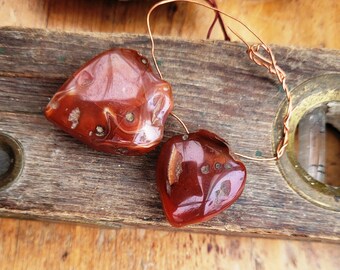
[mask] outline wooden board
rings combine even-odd
[[[132,225],[169,228],[164,219],[154,180],[154,172],[158,150],[143,157],[116,157],[92,151],[48,123],[41,113],[48,100],[68,76],[72,74],[79,66],[101,51],[113,47],[127,47],[136,49],[149,57],[149,40],[146,36],[93,34],[93,36],[32,30],[4,28],[0,32],[0,91],[0,130],[14,136],[24,145],[26,161],[22,177],[10,187],[0,192],[0,213],[4,216],[9,216],[89,223],[110,226]],[[166,79],[173,85],[176,105],[175,111],[187,124],[190,130],[206,127],[227,139],[235,151],[252,155],[258,150],[271,155],[270,133],[277,106],[284,98],[273,78],[260,68],[249,62],[244,52],[245,48],[237,43],[213,42],[189,42],[181,40],[157,39],[159,60]],[[339,240],[339,213],[320,208],[304,200],[290,189],[282,177],[275,163],[264,163],[246,162],[249,174],[247,186],[240,200],[227,211],[212,221],[190,227],[185,230],[268,235],[279,237],[302,237],[310,239]],[[273,47],[278,61],[287,72],[290,85],[294,86],[313,76],[340,70],[339,54],[335,51],[313,50]],[[166,129],[166,139],[181,130],[173,119],[169,119]]]
[[[65,268],[86,269],[95,267],[99,269],[192,269],[197,267],[219,269],[229,268],[258,269],[287,269],[287,267],[297,269],[338,269],[339,261],[338,246],[310,241],[276,240],[256,238],[243,238],[212,234],[190,234],[183,232],[135,229],[106,230],[70,224],[55,224],[48,222],[26,221],[0,218],[0,264],[2,270],[23,269],[52,269]],[[296,45],[306,47],[322,47],[339,49],[340,41],[337,34],[337,24],[339,20],[340,2],[336,0],[315,0],[312,6],[308,0],[286,1],[250,0],[218,0],[220,8],[242,19],[268,42],[286,45]],[[55,29],[64,31],[121,32],[145,33],[145,23],[146,5],[149,1],[139,1],[121,2],[102,0],[93,1],[83,0],[32,0],[28,1],[12,0],[2,0],[0,6],[0,26],[19,26]],[[181,4],[164,9],[154,16],[157,22],[156,34],[196,39],[203,38],[211,22],[204,10],[188,5]],[[239,240],[240,250],[245,250],[247,254],[235,252],[235,240]],[[218,26],[213,38],[222,38]],[[182,252],[176,252],[179,246]]]
[[[269,270],[304,269],[323,270],[338,269],[340,262],[338,246],[332,243],[327,243],[271,239],[265,239],[245,237],[193,233],[174,231],[147,230],[134,228],[114,230],[67,224],[57,224],[24,220],[0,219],[0,256],[1,270],[74,269],[80,270],[95,269],[153,270],[164,269],[168,270],[209,269],[246,269]]]

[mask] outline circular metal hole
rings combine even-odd
[[[8,187],[12,183],[20,176],[22,171],[24,162],[23,153],[23,148],[21,144],[16,140],[10,136],[6,134],[0,132],[0,189]]]
[[[340,128],[340,102],[329,102],[321,105],[306,113],[301,119],[297,127],[295,135],[295,150],[299,164],[308,174],[316,180],[322,183],[336,187],[340,187],[340,132],[338,128]]]
[[[288,184],[300,195],[311,202],[319,206],[336,211],[340,211],[340,188],[321,182],[309,175],[307,171],[302,167],[298,160],[295,146],[297,138],[296,134],[299,123],[304,116],[313,110],[332,102],[340,102],[340,74],[330,74],[311,79],[303,83],[292,90],[293,113],[289,123],[289,143],[284,154],[281,158],[278,163],[280,170]],[[275,150],[280,139],[282,128],[282,119],[286,113],[287,103],[285,102],[280,107],[275,120],[274,129],[274,144]]]

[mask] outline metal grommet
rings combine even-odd
[[[0,189],[8,188],[12,183],[20,177],[24,166],[24,152],[22,144],[11,136],[4,133],[0,131]]]
[[[285,179],[292,189],[304,198],[317,205],[331,210],[340,211],[340,188],[328,185],[320,182],[313,178],[302,168],[297,159],[297,155],[295,151],[296,131],[299,123],[306,113],[314,109],[330,102],[340,102],[340,74],[331,74],[313,78],[299,85],[291,91],[293,104],[293,112],[289,124],[289,143],[285,153],[280,159],[278,163],[279,168]],[[274,150],[280,140],[282,125],[282,117],[284,117],[287,108],[287,104],[285,101],[280,107],[275,119],[274,128]]]

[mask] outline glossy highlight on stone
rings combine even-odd
[[[173,105],[172,92],[170,84],[156,76],[153,72],[147,59],[134,50],[124,49],[111,49],[93,58],[76,72],[58,91],[53,97],[45,109],[46,118],[68,133],[96,150],[116,154],[139,155],[150,151],[156,147],[163,137],[164,125],[168,114],[172,111]]]
[[[242,162],[233,157],[226,142],[221,138],[211,132],[204,130],[199,131],[188,135],[179,135],[173,137],[163,145],[159,158],[157,166],[157,186],[160,193],[164,211],[168,220],[172,226],[179,227],[208,220],[215,216],[227,208],[237,200],[241,194],[244,188],[246,179],[246,168]]]

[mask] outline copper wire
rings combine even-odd
[[[188,135],[190,133],[187,127],[183,121],[175,114],[172,112],[170,113],[171,115],[172,116],[182,125]]]
[[[282,157],[288,144],[289,123],[292,113],[292,103],[290,91],[286,83],[286,74],[277,64],[274,55],[269,47],[246,25],[239,20],[216,8],[194,0],[163,0],[152,6],[147,15],[147,25],[151,43],[151,52],[154,63],[159,76],[163,79],[163,76],[156,61],[155,52],[155,44],[151,29],[150,21],[150,17],[153,11],[159,6],[175,2],[185,2],[199,5],[219,13],[237,22],[247,29],[251,34],[255,36],[260,43],[258,44],[249,45],[239,34],[229,27],[225,26],[228,29],[247,46],[247,53],[250,59],[258,65],[267,69],[270,73],[275,74],[283,89],[286,95],[287,103],[288,103],[286,115],[283,119],[283,127],[282,136],[276,150],[276,153],[274,157],[266,158],[258,158],[252,157],[238,153],[234,153],[237,155],[244,158],[256,161],[268,161],[277,160]],[[177,116],[172,113],[172,114],[183,126],[187,133],[190,133],[183,121]],[[263,56],[260,52],[261,48],[267,55]]]
[[[211,34],[214,27],[217,21],[219,21],[223,35],[224,35],[224,40],[229,41],[231,40],[227,33],[225,25],[223,20],[219,12],[215,12],[215,17],[210,27],[209,28],[206,38],[209,39],[210,39]],[[217,8],[217,5],[215,0],[205,0],[205,2],[209,3],[212,7]]]

